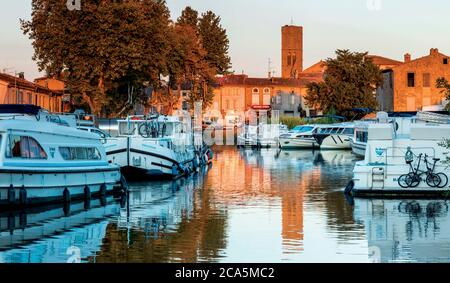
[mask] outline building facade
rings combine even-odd
[[[282,78],[299,78],[301,73],[303,70],[303,27],[290,25],[286,25],[282,27]]]
[[[31,104],[39,106],[53,112],[63,112],[62,103],[62,92],[53,90],[38,84],[26,80],[21,76],[18,77],[2,73],[0,73],[0,104]]]
[[[231,111],[240,112],[244,112],[250,109],[278,110],[282,116],[301,116],[302,113],[309,113],[309,109],[304,98],[306,94],[308,83],[321,80],[322,76],[310,76],[296,79],[276,78],[252,78],[245,75],[228,75],[218,79],[218,86],[215,90],[214,107],[222,113],[228,113]]]
[[[432,48],[429,55],[413,60],[409,54],[405,54],[405,62],[392,68],[391,77],[385,77],[393,86],[393,91],[394,111],[419,111],[427,107],[442,106],[445,102],[445,98],[442,89],[438,89],[436,86],[437,79],[443,77],[450,81],[450,67],[449,63],[450,57],[441,53],[436,48]]]

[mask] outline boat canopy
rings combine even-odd
[[[34,105],[14,104],[1,104],[0,107],[0,114],[23,114],[34,115],[38,115],[42,108],[38,106]]]

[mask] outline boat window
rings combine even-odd
[[[350,128],[346,128],[346,130],[345,128],[343,134],[348,135],[353,135],[354,133],[354,129]]]
[[[330,133],[333,134],[334,134],[338,133],[339,129],[340,128],[336,128],[332,129]]]
[[[40,159],[47,159],[47,154],[38,142],[34,138],[26,136],[10,135],[10,143],[9,147],[7,151],[7,157],[14,158]]]
[[[98,149],[97,148],[85,147],[60,147],[59,150],[61,155],[64,160],[99,160],[101,159],[101,155]]]

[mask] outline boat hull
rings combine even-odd
[[[326,137],[322,140],[320,144],[320,148],[326,150],[342,150],[351,149],[351,138],[345,135],[331,135]]]
[[[360,157],[364,157],[365,156],[366,148],[366,144],[364,143],[358,143],[352,142],[351,144],[352,152],[356,155]]]
[[[119,185],[121,178],[120,168],[111,166],[103,168],[81,168],[66,170],[54,168],[43,169],[29,168],[2,168],[0,171],[0,208],[21,205],[31,205],[44,204],[56,202],[65,202],[76,199],[111,193]]]
[[[356,196],[378,196],[382,195],[388,197],[412,197],[421,196],[426,197],[435,196],[450,195],[450,182],[443,188],[431,188],[424,180],[415,188],[403,188],[399,186],[398,180],[401,175],[407,174],[410,170],[409,166],[405,164],[405,165],[371,166],[363,165],[362,162],[358,162],[355,167],[353,180],[354,184],[354,188],[352,190],[352,194]],[[436,172],[447,172],[445,166],[437,165],[435,171]]]
[[[290,139],[280,138],[280,145],[282,149],[309,149],[318,148],[318,145],[316,141],[312,139],[288,138]]]
[[[194,171],[198,166],[195,161],[196,157],[193,151],[187,149],[176,152],[168,147],[154,141],[138,140],[127,138],[115,139],[115,144],[112,146],[107,146],[107,152],[108,160],[112,163],[119,165],[122,169],[123,174],[128,178],[135,179],[145,179],[154,177],[175,178]]]

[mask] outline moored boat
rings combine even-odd
[[[97,135],[79,130],[71,126],[71,118],[51,114],[37,106],[29,105],[0,105],[0,207],[7,207],[17,205],[28,205],[61,201],[68,202],[72,199],[79,198],[89,198],[93,195],[104,195],[112,191],[121,180],[120,167],[108,163],[103,145]]]
[[[341,124],[323,125],[313,135],[317,143],[320,147],[320,149],[329,150],[338,150],[351,149],[351,140],[354,134],[354,123],[339,123]]]
[[[167,177],[172,178],[193,172],[199,166],[196,151],[193,144],[193,138],[192,134],[189,130],[183,129],[183,125],[178,117],[172,116],[162,116],[147,118],[143,116],[131,116],[124,120],[118,120],[118,137],[107,138],[105,146],[109,161],[122,167],[122,171],[128,176],[136,178],[155,177]]]
[[[280,135],[280,147],[283,149],[309,149],[318,148],[319,146],[314,136],[318,129],[319,129],[319,125],[305,125],[301,126],[297,126],[291,131],[285,134]]]
[[[397,119],[392,123],[369,125],[368,130],[368,140],[365,159],[355,164],[353,181],[348,188],[354,195],[362,195],[369,196],[373,195],[392,196],[431,196],[442,195],[449,191],[448,180],[448,165],[444,162],[447,157],[446,153],[448,150],[442,144],[444,140],[450,138],[450,118],[441,117],[445,123],[438,123],[437,118],[430,113],[425,115],[436,118],[435,122],[423,121],[424,114],[419,113],[417,117]]]

